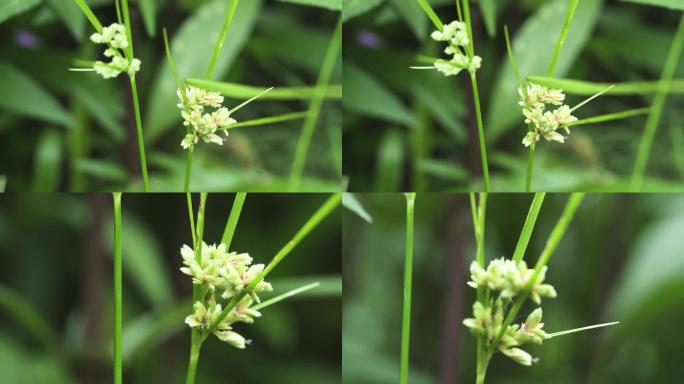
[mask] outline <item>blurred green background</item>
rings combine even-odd
[[[428,38],[433,27],[415,0],[370,0],[345,8],[343,103],[345,112],[343,125],[344,169],[352,191],[468,191],[484,189],[469,78],[466,74],[447,78],[435,71],[413,70],[410,66],[423,65],[416,60],[416,55],[441,56],[443,46]],[[514,72],[507,59],[503,26],[508,25],[521,75],[544,75],[567,9],[568,0],[479,0],[471,2],[476,53],[483,58],[482,68],[477,72],[493,191],[515,192],[524,190],[527,152],[521,143],[525,130],[516,92]],[[666,4],[684,11],[681,2],[662,0],[583,0],[579,4],[558,62],[556,77],[611,83],[659,79],[681,12],[669,8],[635,3]],[[567,143],[540,142],[536,149],[533,191],[627,191],[646,116],[637,116],[625,120],[574,127]],[[684,120],[682,113],[684,99],[679,92],[668,97],[648,163],[645,191],[681,190],[684,173]],[[580,118],[650,106],[653,94],[638,94],[630,96],[605,95],[578,110],[575,115]],[[448,22],[457,18],[455,2],[451,0],[429,0],[442,20]],[[674,79],[681,79],[684,74],[684,60],[680,59]],[[568,95],[568,104],[575,105],[588,96]]]
[[[497,353],[491,361],[487,375],[487,383],[672,383],[680,381],[683,374],[681,332],[684,312],[684,196],[667,194],[651,195],[587,195],[549,264],[546,281],[556,287],[558,298],[543,301],[545,330],[552,332],[609,321],[621,321],[618,326],[564,336],[525,349],[541,361],[532,367],[521,366]],[[463,319],[470,316],[475,290],[467,286],[469,264],[474,259],[475,247],[467,194],[417,194],[416,205],[410,360],[411,383],[473,383],[475,376],[475,339],[462,324]],[[370,225],[348,211],[343,214],[343,280],[345,291],[343,311],[343,383],[398,383],[405,238],[405,198],[399,194],[356,194],[374,220]],[[485,252],[487,259],[511,257],[532,198],[529,194],[495,194],[488,197]],[[567,200],[567,194],[547,194],[524,260],[531,264],[536,261]],[[529,303],[522,309],[525,316],[534,308]]]
[[[7,178],[7,189],[18,191],[113,191],[142,189],[129,83],[125,76],[106,81],[92,72],[70,72],[74,59],[94,59],[102,51],[88,40],[93,29],[72,0],[23,0],[0,3],[0,81],[4,95],[0,100],[0,179]],[[144,63],[137,77],[151,186],[152,191],[182,191],[186,153],[179,145],[185,133],[176,104],[175,83],[165,58],[161,28],[167,28],[177,69],[181,78],[204,76],[228,4],[228,0],[139,0],[130,2],[135,54]],[[311,86],[315,84],[340,11],[291,0],[246,0],[239,3],[215,71],[214,80],[261,87]],[[303,119],[270,125],[233,129],[223,146],[201,144],[195,152],[192,191],[285,191]],[[341,176],[340,99],[330,99],[324,102],[308,155],[300,190],[339,191]],[[293,101],[258,100],[233,116],[240,121],[308,110],[308,100]],[[104,24],[114,22],[116,13],[113,0],[87,0]],[[330,84],[341,84],[341,62],[340,58]],[[243,100],[226,98],[225,105],[233,108]]]
[[[112,383],[112,351],[113,313],[112,271],[112,203],[110,194],[66,195],[27,194],[23,195],[0,195],[0,369],[3,383]],[[341,231],[339,209],[317,227],[268,277],[277,294],[314,281],[321,281],[321,286],[302,295],[264,309],[263,316],[252,325],[239,324],[236,329],[253,343],[244,350],[235,349],[211,337],[204,345],[200,359],[197,383],[332,383],[340,381],[341,341]],[[191,280],[179,271],[181,264],[180,247],[191,241],[184,195],[125,195],[123,199],[122,231],[124,272],[123,311],[124,383],[185,383],[191,329],[182,322],[190,312]],[[326,195],[286,195],[248,194],[234,238],[233,249],[250,253],[257,263],[267,263],[326,199]],[[210,194],[207,201],[205,238],[208,243],[220,240],[233,199],[233,195]]]

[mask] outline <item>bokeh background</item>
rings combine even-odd
[[[9,191],[103,191],[142,190],[129,81],[125,75],[107,81],[91,72],[70,72],[74,59],[95,59],[103,50],[88,40],[93,30],[73,0],[23,0],[6,2],[0,6],[0,80],[5,97],[0,98],[0,181],[6,179]],[[166,61],[161,30],[167,28],[179,77],[202,77],[205,72],[229,2],[225,0],[129,0],[135,53],[144,63],[137,77],[152,191],[182,191],[186,152],[179,146],[185,132],[176,104],[175,83]],[[325,54],[339,16],[339,10],[308,6],[292,0],[246,0],[239,4],[214,73],[214,80],[260,87],[314,86]],[[303,121],[299,119],[283,123],[233,129],[223,146],[201,144],[195,152],[192,191],[285,191]],[[324,101],[308,155],[300,190],[339,191],[341,176],[341,103],[339,98]],[[308,110],[308,100],[293,101],[259,100],[235,113],[234,117],[240,121]],[[113,0],[87,0],[104,24],[114,23],[116,14]],[[341,81],[340,57],[330,83],[339,85]],[[226,97],[225,106],[234,107],[242,101]]]
[[[547,281],[557,289],[558,298],[543,301],[545,330],[552,332],[609,321],[621,321],[617,326],[559,337],[525,349],[540,360],[536,366],[524,367],[497,353],[491,361],[486,382],[497,383],[677,383],[684,373],[682,364],[681,325],[684,320],[684,195],[594,195],[586,196],[549,264]],[[410,361],[411,383],[473,383],[475,376],[475,339],[461,322],[470,315],[476,291],[466,285],[469,278],[468,266],[474,258],[475,247],[467,194],[418,194],[416,199],[415,238]],[[398,383],[405,234],[405,198],[399,194],[355,194],[374,220],[370,225],[349,211],[343,214],[343,280],[345,289],[343,311],[343,383]],[[495,194],[488,197],[485,252],[487,259],[511,257],[532,198],[529,194]],[[547,194],[525,257],[529,265],[536,261],[567,200],[567,194]],[[528,303],[522,310],[526,314],[534,308]]]
[[[0,195],[0,359],[1,381],[8,383],[112,383],[112,352],[113,312],[112,270],[112,199],[110,194],[70,195],[11,195]],[[197,378],[198,383],[332,383],[340,381],[341,341],[341,232],[340,209],[336,209],[268,276],[277,294],[314,281],[321,281],[321,286],[302,295],[263,309],[263,316],[252,325],[239,324],[236,329],[253,343],[244,350],[235,349],[211,337],[203,344]],[[191,329],[182,322],[191,311],[191,280],[179,271],[181,265],[180,246],[191,242],[185,195],[124,195],[122,212],[123,260],[123,334],[124,382],[129,383],[185,383]],[[233,242],[233,249],[249,252],[257,263],[267,263],[326,199],[326,195],[283,195],[255,194],[247,197]],[[204,238],[210,243],[220,240],[233,199],[232,195],[209,194]]]
[[[471,191],[484,189],[469,76],[465,73],[447,78],[435,71],[413,70],[410,66],[423,65],[416,60],[417,55],[441,56],[442,45],[428,38],[433,26],[415,0],[371,0],[344,8],[347,15],[344,31],[344,173],[350,180],[350,191]],[[483,58],[482,68],[477,72],[493,191],[515,192],[524,191],[527,153],[521,142],[525,132],[515,86],[515,76],[507,58],[503,26],[508,25],[521,75],[545,75],[567,8],[569,0],[471,0],[471,7],[476,53]],[[659,79],[681,12],[663,7],[644,5],[649,0],[583,0],[579,4],[559,59],[556,77],[610,83]],[[627,191],[646,117],[642,115],[613,122],[574,127],[567,143],[542,142],[537,146],[532,191]],[[684,173],[684,120],[682,114],[684,99],[679,92],[669,95],[655,139],[647,169],[644,191],[681,190]],[[578,110],[575,116],[583,118],[635,108],[649,107],[653,94],[638,94],[630,96],[605,95]],[[444,23],[457,18],[455,2],[451,0],[429,0]],[[674,78],[679,80],[684,73],[684,60],[680,59]],[[567,102],[574,105],[588,96],[568,95]],[[675,7],[681,9],[679,2],[651,1]]]

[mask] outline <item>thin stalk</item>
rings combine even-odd
[[[230,250],[230,245],[231,245],[233,236],[236,228],[247,193],[242,192],[236,194],[224,231],[222,238],[221,243],[225,244],[227,250]]]
[[[255,277],[248,286],[244,288],[241,292],[231,298],[225,305],[223,310],[216,320],[212,323],[210,328],[202,335],[203,341],[207,336],[211,334],[218,325],[243,298],[253,290],[255,286],[265,278],[285,257],[289,255],[296,246],[310,233],[341,203],[342,195],[338,193],[331,196],[307,221],[299,230],[290,241],[285,244],[273,258],[260,274]]]
[[[487,193],[480,193],[479,202],[476,207],[476,201],[474,193],[470,194],[471,211],[476,243],[476,261],[481,267],[485,268],[485,245],[486,211]],[[477,338],[477,361],[476,365],[477,375],[477,381],[484,380],[484,372],[488,363],[489,358],[485,349],[484,340]],[[487,295],[482,287],[478,287],[477,292],[477,300],[481,303],[485,304],[488,300]]]
[[[261,118],[254,119],[245,121],[241,121],[223,128],[225,131],[237,128],[267,125],[288,121],[307,117],[310,113],[307,111],[300,112],[295,112]]]
[[[402,321],[401,351],[400,358],[400,383],[405,384],[408,382],[409,360],[410,327],[411,307],[412,273],[413,263],[414,206],[415,204],[416,193],[406,193],[406,244],[404,264],[404,289],[403,298]]]
[[[203,339],[200,333],[196,328],[192,328],[191,335],[191,344],[188,371],[187,370],[186,384],[194,384],[201,346]],[[194,245],[195,259],[201,265],[201,253],[203,246],[203,242],[202,240],[204,228],[205,209],[206,205],[207,193],[201,193],[200,198],[200,203],[197,216],[196,233]],[[193,304],[196,302],[201,300],[202,293],[201,287],[193,284]]]
[[[113,193],[114,221],[114,383],[118,384],[122,383],[122,313],[122,255],[121,232],[121,201],[122,193]]]
[[[218,58],[224,43],[227,33],[229,27],[232,22],[239,0],[232,0],[226,13],[223,22],[220,34],[214,46],[210,62],[205,75],[205,79],[209,80],[212,78]]]
[[[129,76],[131,87],[134,110],[135,116],[137,136],[139,156],[143,182],[143,188],[144,192],[149,192],[149,185],[147,167],[146,156],[143,133],[142,122],[135,76],[133,75]]]
[[[491,344],[493,346],[497,346],[504,332],[517,316],[519,311],[527,298],[529,291],[536,282],[543,267],[547,264],[563,237],[576,211],[584,197],[584,193],[573,193],[568,200],[561,216],[557,222],[535,266],[532,274],[527,283],[509,311],[497,336]],[[495,351],[489,351],[490,354]]]
[[[317,82],[314,95],[310,101],[309,108],[310,113],[305,120],[296,148],[294,160],[292,164],[288,186],[289,191],[296,191],[299,189],[309,147],[318,119],[327,87],[330,81],[341,48],[342,38],[342,17],[340,16],[335,31],[329,44]]]
[[[291,290],[267,300],[252,306],[251,305],[251,309],[256,310],[260,310],[274,304],[304,292],[315,288],[320,286],[320,282],[314,282],[298,288]]]
[[[574,15],[576,9],[579,3],[579,0],[571,0],[568,6],[568,9],[566,13],[566,17],[559,36],[554,49],[551,61],[547,70],[546,76],[553,76],[555,72],[560,54],[560,52],[563,46]]]
[[[94,28],[98,33],[102,33],[103,27],[100,21],[92,11],[89,5],[83,0],[74,0],[77,5],[81,10]]]
[[[193,156],[194,150],[194,146],[189,148],[188,147],[186,158],[186,164],[184,180],[184,192],[189,193],[190,193],[190,183],[192,171]]]
[[[526,177],[525,192],[531,192],[531,186],[533,174],[534,160],[534,155],[536,144],[532,143],[529,148]]]
[[[193,209],[192,196],[190,192],[186,192],[186,200],[191,231],[192,239],[193,246],[196,242],[196,238],[195,223]]]
[[[428,17],[432,22],[437,29],[441,31],[443,29],[444,25],[429,3],[425,0],[416,0]]]
[[[513,254],[512,260],[517,263],[523,259],[526,250],[531,236],[532,235],[537,218],[545,197],[545,193],[536,193],[531,204],[525,221]]]
[[[566,127],[570,127],[579,125],[583,125],[618,120],[636,116],[648,114],[652,108],[644,108],[632,109],[619,112],[595,116],[590,117],[585,119],[580,119],[565,125]]]
[[[660,121],[668,90],[684,46],[684,14],[683,14],[671,45],[661,76],[659,83],[658,91],[654,97],[653,104],[641,139],[639,145],[631,180],[631,189],[633,192],[640,191],[643,185],[646,167],[648,162],[652,144]]]
[[[478,135],[480,149],[482,169],[486,192],[490,192],[490,185],[488,164],[486,146],[482,115],[479,98],[479,92],[478,88],[477,77],[475,73],[471,73],[470,75],[473,93],[474,106],[475,106]]]

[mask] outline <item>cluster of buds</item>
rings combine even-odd
[[[500,258],[491,261],[486,269],[481,266],[475,260],[470,265],[471,279],[467,284],[474,288],[482,287],[489,290],[495,291],[499,291],[502,298],[513,298],[523,291],[526,287],[533,274],[533,269],[529,269],[524,261],[515,262],[504,258]],[[547,284],[543,284],[548,267],[544,266],[540,271],[539,275],[536,280],[530,288],[529,293],[531,299],[537,304],[541,304],[541,298],[555,298],[557,294],[553,286]]]
[[[101,33],[95,33],[90,36],[90,40],[97,44],[105,44],[107,47],[103,54],[112,60],[106,63],[101,61],[96,61],[93,65],[94,71],[106,79],[117,77],[120,73],[125,72],[132,76],[140,70],[141,61],[133,57],[130,61],[123,52],[129,45],[126,33],[125,26],[115,23],[103,28]]]
[[[184,266],[180,268],[181,272],[192,277],[193,284],[201,286],[203,290],[203,299],[194,303],[194,313],[186,317],[185,321],[190,327],[205,331],[212,330],[214,335],[223,341],[238,348],[244,348],[248,341],[232,329],[232,325],[237,322],[253,323],[254,319],[261,316],[259,312],[249,307],[255,302],[259,302],[258,293],[272,291],[271,285],[264,281],[259,281],[223,319],[218,322],[222,311],[222,306],[217,302],[217,298],[229,299],[242,292],[251,284],[264,269],[264,264],[252,264],[252,258],[246,253],[228,252],[224,244],[210,246],[203,242],[201,252],[201,258],[199,262],[195,259],[195,251],[185,244],[180,250]],[[212,329],[213,323],[217,325]]]
[[[523,139],[522,143],[527,147],[539,141],[541,137],[549,141],[555,141],[563,143],[567,137],[557,131],[560,128],[564,129],[566,135],[570,133],[567,124],[574,122],[578,119],[570,113],[574,111],[567,105],[563,104],[565,96],[561,89],[550,89],[537,84],[531,83],[527,85],[526,89],[518,88],[518,92],[520,96],[519,104],[522,108],[522,112],[525,118],[525,124],[532,124],[534,129],[530,130]],[[559,106],[552,110],[545,109],[550,105]]]
[[[431,35],[431,39],[442,42],[447,42],[448,46],[443,51],[452,58],[448,60],[439,59],[434,62],[434,68],[446,76],[451,76],[459,74],[463,70],[467,70],[472,73],[479,69],[482,61],[481,57],[475,55],[471,58],[464,52],[465,47],[470,43],[465,23],[457,21],[444,25],[442,31],[434,31]]]
[[[223,140],[216,132],[238,122],[230,116],[231,112],[227,108],[222,106],[224,98],[217,92],[208,91],[195,87],[187,86],[182,90],[178,89],[177,94],[180,101],[177,105],[181,110],[181,115],[184,121],[183,125],[190,128],[189,131],[181,142],[181,146],[185,149],[191,148],[201,140],[207,143],[223,144]],[[205,113],[205,107],[215,108],[214,110]],[[226,136],[229,134],[225,131]]]
[[[537,361],[527,352],[519,347],[529,343],[540,344],[550,336],[543,330],[542,315],[542,308],[536,308],[523,323],[509,325],[499,340],[497,346],[492,346],[500,332],[503,325],[505,307],[504,298],[498,297],[493,306],[487,307],[477,301],[473,306],[473,318],[467,318],[463,322],[476,336],[484,339],[486,344],[489,348],[493,347],[519,364],[528,366]]]
[[[483,288],[490,293],[499,292],[498,298],[489,300],[485,303],[478,301],[473,305],[473,318],[467,318],[463,322],[476,336],[483,339],[488,349],[494,351],[498,351],[509,357],[516,362],[528,366],[536,361],[531,355],[518,347],[531,343],[540,344],[550,336],[543,330],[542,315],[542,308],[537,308],[529,315],[524,323],[508,325],[502,334],[507,306],[510,300],[520,294],[524,294],[526,288],[533,274],[533,270],[529,269],[524,261],[517,262],[501,258],[490,262],[486,269],[475,262],[470,265],[471,279],[467,284],[474,288]],[[533,301],[537,304],[541,304],[541,298],[556,298],[556,292],[552,285],[543,284],[547,268],[543,266],[537,279],[530,287],[528,293]]]

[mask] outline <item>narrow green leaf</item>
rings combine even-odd
[[[374,189],[377,192],[381,192],[398,191],[402,182],[404,154],[405,150],[404,146],[402,133],[397,129],[389,129],[383,136],[378,146],[375,184]]]
[[[41,0],[4,0],[0,5],[0,23],[12,17],[28,11],[36,6],[41,3]]]
[[[613,85],[615,86],[606,92],[606,95],[643,95],[657,93],[660,81],[645,81],[633,82],[611,83],[602,83],[571,79],[554,78],[539,76],[528,76],[527,80],[531,82],[549,87],[562,89],[566,94],[585,95],[593,95]],[[684,93],[684,79],[676,79],[671,82],[667,88],[668,93],[680,94]]]
[[[157,0],[138,0],[140,9],[145,27],[148,36],[152,37],[156,36]]]
[[[47,129],[42,134],[37,144],[34,162],[34,176],[32,190],[36,192],[54,192],[57,190],[61,175],[62,145],[62,137],[59,132],[53,129]]]
[[[493,37],[496,35],[497,28],[496,27],[496,23],[498,8],[497,10],[499,0],[479,0],[480,8],[488,36]]]
[[[531,204],[517,243],[512,258],[516,263],[522,260],[526,251],[530,239],[533,232],[536,221],[545,197],[545,193],[535,193],[533,200]]]
[[[302,5],[319,7],[328,9],[333,10],[342,10],[342,0],[279,0],[277,1]]]
[[[373,219],[353,193],[347,193],[349,192],[343,194],[342,202],[343,206],[349,210],[354,213],[359,217],[369,223],[373,223]]]
[[[361,15],[377,7],[382,4],[384,0],[342,0],[342,18],[343,22],[347,22],[349,20],[353,18]]]
[[[649,108],[642,108],[638,109],[635,109],[619,112],[595,116],[589,118],[577,120],[567,125],[568,127],[573,126],[591,124],[623,119],[635,116],[644,115],[648,114],[651,109]]]
[[[26,74],[8,63],[0,61],[0,83],[4,92],[12,97],[4,97],[0,98],[0,108],[4,109],[10,112],[43,120],[49,122],[59,124],[67,128],[71,127],[73,123],[71,118],[68,114],[52,95],[51,95],[39,84]]]
[[[257,126],[268,125],[299,119],[305,118],[309,113],[307,110],[302,112],[297,112],[280,115],[272,116],[250,120],[245,121],[241,121],[235,124],[229,126],[224,129],[226,130],[231,130],[237,128]]]
[[[311,290],[320,286],[320,282],[314,282],[304,286],[294,289],[274,297],[257,304],[251,308],[255,310],[260,310],[274,304],[300,294],[307,291]]]
[[[390,0],[398,11],[401,16],[411,29],[414,34],[419,40],[423,40],[427,34],[427,26],[428,20],[422,11],[418,3],[414,0]]]
[[[4,193],[6,188],[7,178],[5,175],[0,175],[0,193]]]
[[[450,161],[433,159],[421,159],[416,165],[417,169],[427,174],[444,180],[455,181],[465,181],[468,177],[468,172],[460,165]]]
[[[79,159],[75,165],[75,169],[82,173],[101,180],[116,182],[122,182],[127,180],[128,176],[126,170],[121,165],[106,161],[91,159]]]
[[[179,78],[184,79],[191,76],[198,76],[203,74],[209,62],[215,41],[207,38],[219,30],[222,24],[227,4],[222,0],[216,0],[203,3],[188,19],[183,22],[179,30],[173,34],[171,48]],[[164,60],[156,70],[157,74],[151,85],[145,117],[146,144],[151,145],[165,132],[181,119],[176,104],[176,83],[170,71],[168,63]],[[218,78],[222,77],[227,71],[247,41],[258,17],[263,1],[259,0],[240,1],[229,31],[230,39],[223,48],[216,65],[214,74]]]
[[[57,348],[58,338],[55,332],[50,325],[33,304],[20,297],[19,294],[4,285],[0,284],[0,310],[6,313],[6,316],[15,320],[17,325],[23,328],[32,336],[45,345],[46,348],[51,349]]]
[[[64,23],[66,25],[70,32],[77,41],[81,41],[83,39],[85,31],[85,17],[79,8],[73,0],[48,0],[52,9]]]
[[[257,87],[234,83],[213,81],[195,78],[190,78],[185,82],[190,85],[212,91],[219,92],[227,97],[240,100],[245,100],[250,98],[265,91],[268,88]],[[270,91],[262,95],[259,99],[281,100],[307,100],[312,98],[315,93],[315,87],[301,86],[303,87],[276,87]],[[324,97],[328,99],[342,99],[342,87],[339,85],[330,85],[325,90]]]

